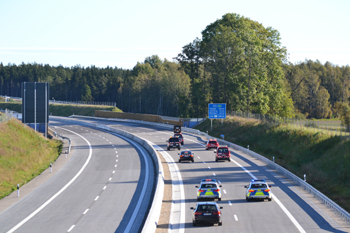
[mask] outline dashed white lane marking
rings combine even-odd
[[[111,172],[114,174],[115,172],[116,171]]]
[[[197,155],[198,159],[200,159],[199,155],[198,157]]]
[[[70,232],[75,226],[76,225],[72,225],[67,232]]]
[[[94,201],[97,201],[99,197],[100,196],[97,196]]]
[[[212,169],[210,167],[207,168]]]
[[[235,220],[238,221],[238,219],[236,215],[234,215]]]
[[[114,166],[117,167],[117,165]]]
[[[226,195],[226,190],[224,190],[223,191]]]
[[[113,142],[108,142],[111,144]]]
[[[112,178],[110,176],[109,180],[110,182]]]
[[[118,151],[115,151],[115,153],[118,153]]]
[[[272,197],[276,202],[289,218],[298,230],[302,233],[306,233],[306,232],[297,221],[293,216],[279,200],[273,193],[271,195]],[[257,179],[253,174],[240,164],[231,158],[231,162],[232,161],[240,167],[254,179]]]
[[[214,174],[213,172],[213,176],[216,176],[215,172]]]
[[[86,209],[83,214],[84,215],[90,210],[88,209]]]
[[[107,186],[104,186],[103,190],[105,190]]]
[[[118,159],[115,161],[118,162]]]
[[[228,201],[229,205],[232,206],[232,205],[231,201]]]
[[[205,161],[202,162],[205,163]]]

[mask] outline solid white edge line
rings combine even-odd
[[[235,220],[238,221],[238,219],[236,215],[234,215]]]
[[[277,201],[276,202],[288,217],[299,231],[299,232],[303,233],[307,233],[306,232],[296,220],[293,216],[287,209],[279,200],[273,193],[271,193],[272,195],[273,200]],[[250,175],[253,179],[257,179],[254,175],[241,165],[237,162],[231,158],[231,162],[232,161]]]
[[[89,155],[87,159],[82,167],[74,177],[62,188],[55,194],[43,204],[38,208],[34,211],[28,216],[15,226],[6,233],[12,233],[28,221],[43,209],[58,196],[74,182],[79,176],[83,171],[88,164],[92,156],[92,149],[91,145],[88,140],[79,134],[70,130],[59,127],[57,127],[77,135],[83,139],[84,140],[85,140],[89,147]],[[74,225],[70,228],[72,228],[76,225]]]

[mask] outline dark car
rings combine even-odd
[[[186,150],[185,151],[181,151],[178,155],[179,155],[179,162],[186,161],[190,161],[194,162],[194,153],[190,152],[192,151]]]
[[[221,214],[222,214],[220,210],[224,207],[218,207],[217,203],[213,202],[198,202],[196,208],[191,207],[192,210],[194,210],[192,216],[193,226],[195,226],[200,223],[205,223],[214,225],[216,223],[220,226],[222,225]]]
[[[184,146],[184,139],[182,134],[180,133],[175,133],[174,136],[175,137],[179,138],[179,140],[182,146],[183,144]]]
[[[226,146],[220,146],[222,147],[218,147],[217,150],[214,150],[214,153],[216,153],[215,160],[217,162],[220,160],[228,160],[230,163],[231,159],[231,156],[229,148]]]
[[[167,146],[167,150],[170,150],[172,148],[178,148],[179,151],[181,148],[181,144],[179,140],[179,138],[174,137],[170,137],[169,140],[165,141],[168,142]]]

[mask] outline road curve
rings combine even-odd
[[[64,167],[41,186],[9,208],[0,213],[0,232],[138,232],[142,226],[153,195],[152,190],[154,183],[154,173],[155,169],[152,160],[144,148],[128,139],[109,133],[79,125],[66,125],[66,123],[54,122],[49,126],[56,127],[56,131],[71,139],[73,143],[73,154]]]
[[[205,151],[204,146],[204,139],[184,132],[185,144],[181,149],[189,149],[195,152],[195,163],[176,163],[181,175],[184,191],[184,200],[173,200],[174,203],[179,205],[185,201],[184,221],[171,225],[170,232],[211,232],[219,230],[223,232],[266,232],[286,233],[297,232],[335,232],[339,233],[350,232],[349,226],[343,224],[329,211],[291,181],[282,175],[268,167],[264,163],[238,151],[232,150],[232,162],[214,162],[214,151]],[[191,212],[190,208],[197,203],[195,186],[204,178],[215,178],[221,182],[223,191],[222,200],[218,204],[224,207],[223,211],[223,226],[192,226]],[[126,131],[145,139],[166,150],[166,140],[173,134],[169,128],[154,126],[149,126],[137,123],[84,120],[86,122],[105,124],[110,127]],[[245,201],[245,187],[253,177],[261,179],[266,179],[268,183],[273,185],[272,190],[275,199],[271,202],[263,202],[259,201],[249,202]],[[178,150],[164,151],[176,162]]]

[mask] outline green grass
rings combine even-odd
[[[59,141],[47,139],[46,141],[42,134],[36,132],[32,129],[23,125],[23,124],[14,118],[4,123],[0,123],[0,199],[8,195],[16,189],[17,184],[23,185],[38,175],[57,159],[62,149],[62,143]]]
[[[348,201],[350,197],[350,142],[347,137],[334,136],[328,133],[318,132],[305,128],[301,128],[285,125],[274,125],[262,124],[258,121],[254,120],[247,120],[242,118],[234,117],[225,120],[223,125],[221,125],[221,120],[213,120],[213,132],[210,132],[210,122],[208,119],[196,128],[202,131],[209,131],[210,135],[220,138],[221,133],[225,135],[225,140],[229,141],[244,147],[248,145],[250,149],[270,159],[275,156],[275,162],[284,167],[301,178],[306,174],[307,176],[307,182],[323,193],[345,209],[350,213],[350,202]]]
[[[67,117],[73,115],[94,116],[95,112],[95,110],[105,110],[110,111],[123,112],[119,109],[111,106],[97,105],[77,105],[57,104],[50,104],[49,109],[50,114],[54,115],[55,116],[63,116]],[[7,109],[21,113],[21,103],[0,103],[0,109]]]

